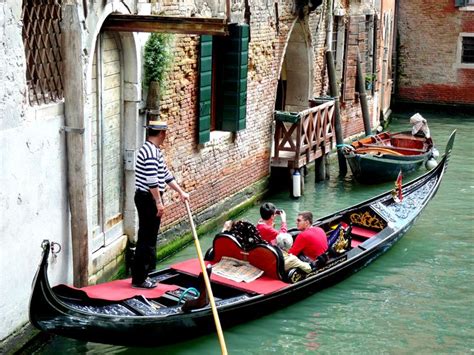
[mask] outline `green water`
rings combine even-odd
[[[421,112],[427,119],[437,147],[442,153],[451,130],[458,129],[455,146],[448,170],[437,194],[405,237],[370,265],[342,282],[273,314],[223,331],[229,354],[297,354],[306,353],[339,354],[433,354],[474,354],[474,283],[473,272],[474,212],[474,116]],[[392,183],[374,186],[364,186],[352,181],[350,176],[343,179],[337,178],[337,161],[331,165],[331,180],[314,185],[314,170],[305,179],[304,196],[297,200],[289,199],[287,190],[266,198],[287,211],[289,226],[294,226],[297,211],[311,209],[317,218],[392,188]],[[58,337],[37,349],[36,354],[71,353],[176,354],[220,354],[220,349],[216,334],[175,345],[151,349],[130,348],[82,342]],[[392,131],[409,129],[409,113],[395,114],[391,127]],[[196,255],[193,244],[160,266],[164,266]],[[255,222],[258,218],[258,205],[238,217]],[[200,239],[204,251],[211,245],[212,234]]]

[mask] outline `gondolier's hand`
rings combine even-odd
[[[157,210],[157,216],[160,217],[163,215],[165,209],[163,204],[160,202],[156,204]]]
[[[182,202],[187,201],[189,201],[189,194],[182,189],[176,181],[177,180],[173,180],[169,182],[168,185],[180,195],[180,198]]]
[[[180,192],[180,197],[183,202],[185,201],[189,201],[189,194],[187,192],[183,191]]]

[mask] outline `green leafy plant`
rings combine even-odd
[[[171,63],[171,52],[170,48],[171,40],[171,35],[162,33],[152,33],[145,44],[144,53],[144,70],[145,78],[144,82],[147,87],[151,81],[156,81],[163,85],[163,81],[165,74]]]
[[[375,81],[376,77],[376,75],[374,74],[366,74],[365,77],[365,82],[367,83]]]
[[[373,87],[373,83],[374,83],[376,79],[376,75],[373,73],[371,74],[366,74],[365,77],[365,86],[367,90],[371,90]]]

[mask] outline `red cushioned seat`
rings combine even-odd
[[[374,231],[363,227],[355,226],[353,224],[351,232],[352,234],[360,237],[366,239],[368,239],[372,237],[378,233],[377,231]]]

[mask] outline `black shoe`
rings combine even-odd
[[[157,287],[155,286],[157,285],[150,280],[148,279],[143,282],[144,283],[138,284],[136,284],[132,283],[132,287],[134,288],[147,289],[151,289]]]
[[[147,277],[145,281],[148,281],[155,285],[157,284],[157,282],[149,277]]]

